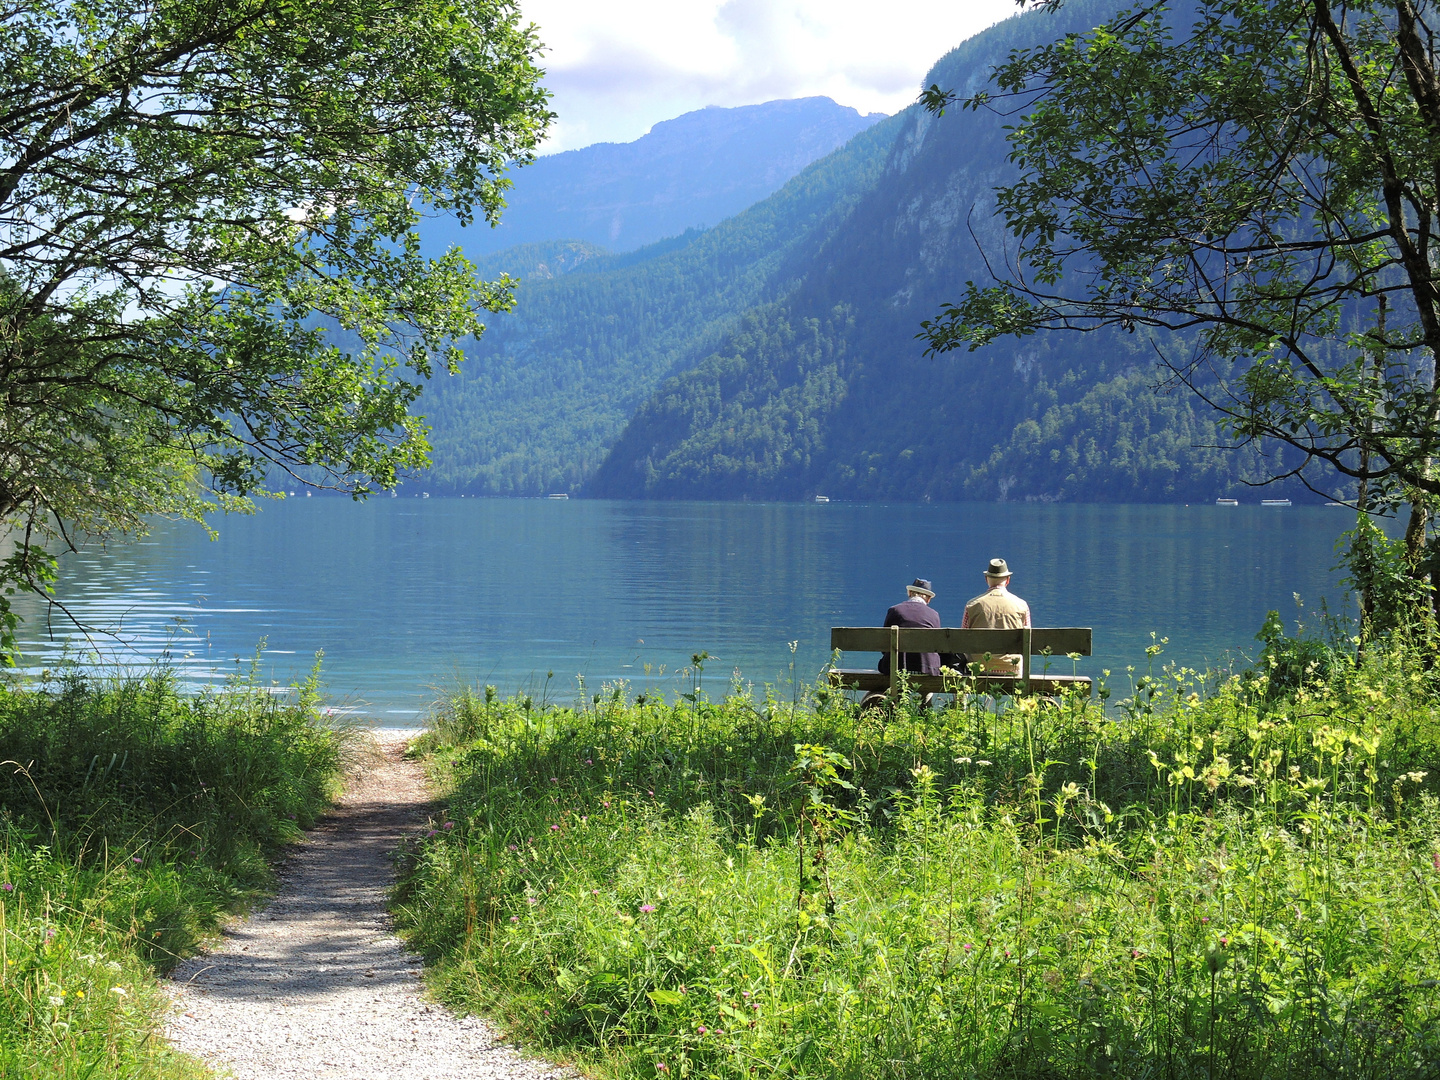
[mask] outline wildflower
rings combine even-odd
[[[551,784],[560,782],[559,781],[557,777],[551,777],[550,780]]]
[[[600,894],[600,890],[596,889],[592,889],[592,895],[596,895],[598,896]]]
[[[666,1072],[670,1069],[667,1064],[663,1062],[657,1062],[654,1067],[657,1072]]]
[[[510,922],[517,923],[520,921],[518,916],[511,916]]]
[[[455,822],[451,821],[444,822],[443,828],[446,830],[453,830]]]
[[[83,990],[81,991],[77,991],[75,995],[77,999],[83,999],[85,995]]]
[[[973,949],[973,945],[969,943],[963,944],[963,948],[967,953]]]
[[[14,885],[8,882],[0,883],[0,890],[10,892],[14,890]]]
[[[518,850],[517,845],[513,844],[508,845],[508,849],[513,852]]]
[[[1202,917],[1200,921],[1203,924],[1210,922],[1209,917]]]
[[[651,904],[645,904],[640,906],[639,910],[643,913],[650,913],[655,911],[655,906]]]
[[[527,897],[526,902],[531,905],[538,903],[538,899],[534,897]]]
[[[649,790],[648,792],[647,790],[647,795],[654,798],[654,794],[653,790]]]
[[[591,759],[586,759],[585,763],[588,767],[589,766],[593,765],[593,760]]]
[[[557,824],[552,824],[549,831],[556,832],[560,831],[560,826]]]
[[[601,802],[604,809],[610,809],[611,805],[610,801],[606,800]]]
[[[48,997],[48,1001],[51,1006],[58,1007],[63,1004],[63,993],[57,996],[53,995]]]
[[[702,1036],[708,1034],[708,1029],[702,1025],[697,1028],[698,1033]]]
[[[111,987],[109,992],[121,998],[128,996],[128,992],[124,987],[116,986]]]
[[[140,864],[142,862],[142,858],[139,856],[132,856],[132,862],[136,864]]]
[[[1222,947],[1227,947],[1229,943],[1228,937],[1222,936],[1220,939],[1220,943]]]
[[[427,832],[426,837],[429,838],[433,837],[438,834],[438,830],[434,829],[431,829]]]
[[[742,991],[742,997],[747,997],[751,996],[751,992],[747,990]]]

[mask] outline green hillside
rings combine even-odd
[[[617,257],[584,248],[515,250],[487,260],[486,269],[528,273],[516,314],[496,321],[460,377],[425,397],[436,449],[431,488],[487,494],[535,494],[558,489],[619,498],[798,498],[817,493],[852,499],[1190,501],[1234,493],[1270,474],[1254,452],[1229,452],[1208,407],[1188,396],[1156,393],[1155,343],[1142,335],[1043,337],[997,344],[981,353],[924,359],[918,324],[987,273],[979,248],[1005,249],[991,190],[1008,175],[1005,117],[955,109],[938,119],[914,107],[871,128],[768,199],[717,227]],[[1008,52],[1093,25],[1117,6],[1113,0],[1080,0],[1058,12],[1019,15],[965,42],[938,62],[926,80],[967,92],[978,89]]]
[[[495,318],[482,339],[470,347],[461,375],[432,382],[421,404],[433,429],[434,467],[425,484],[432,490],[511,495],[575,490],[594,473],[631,416],[664,378],[714,349],[750,307],[788,293],[812,263],[816,245],[849,213],[859,195],[875,184],[900,121],[893,118],[870,127],[837,152],[805,169],[778,193],[710,230],[693,232],[623,255],[607,255],[581,241],[528,245],[491,256],[478,264],[485,275],[505,271],[521,278],[516,313]]]

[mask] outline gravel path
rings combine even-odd
[[[173,1044],[241,1080],[280,1078],[343,1080],[534,1080],[575,1074],[521,1055],[480,1018],[458,1018],[423,994],[420,959],[405,950],[392,930],[385,904],[395,847],[434,811],[420,767],[402,759],[403,737],[384,732],[385,738],[371,766],[352,780],[336,811],[317,826],[282,868],[279,891],[268,907],[230,928],[214,951],[185,962],[174,972],[177,1005],[166,1033]]]

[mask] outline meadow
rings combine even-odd
[[[563,708],[480,688],[454,694],[419,745],[446,797],[446,811],[406,855],[393,906],[411,941],[433,961],[432,984],[446,1002],[493,1015],[519,1037],[605,1077],[900,1077],[1433,1078],[1440,1060],[1440,676],[1415,644],[1397,640],[1355,659],[1350,642],[1294,641],[1272,620],[1259,664],[1243,674],[1206,675],[1166,665],[1159,640],[1136,669],[1102,680],[1093,699],[1002,701],[960,694],[949,707],[922,710],[912,695],[891,713],[859,713],[851,700],[822,686],[706,693],[700,656],[687,694],[666,701],[617,683]]]
[[[287,697],[243,677],[221,692],[184,696],[164,670],[142,679],[93,680],[74,672],[41,684],[0,689],[0,822],[0,1077],[90,1080],[125,1077],[168,1080],[212,1075],[196,1062],[169,1049],[157,1033],[166,996],[157,978],[214,933],[225,914],[242,910],[272,883],[270,864],[286,842],[298,837],[337,791],[350,739],[323,718],[314,681]]]

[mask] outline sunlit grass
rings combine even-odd
[[[194,950],[225,913],[240,909],[270,882],[268,859],[312,821],[335,791],[347,736],[321,721],[313,685],[288,700],[241,682],[225,692],[183,698],[164,672],[144,679],[97,683],[75,675],[54,686],[0,691],[0,851],[0,1078],[180,1078],[206,1074],[198,1064],[170,1050],[157,1033],[165,995],[155,977]]]
[[[435,986],[449,1002],[494,1013],[525,1037],[615,1076],[1430,1077],[1440,1051],[1440,807],[1435,797],[1440,740],[1435,676],[1399,645],[1285,689],[1265,674],[1213,680],[1166,668],[1093,701],[1069,700],[1057,708],[976,699],[942,711],[857,715],[852,703],[821,688],[801,697],[635,703],[623,685],[567,709],[462,692],[437,714],[423,748],[449,792],[447,815],[411,854],[395,906],[413,941],[436,961]]]

